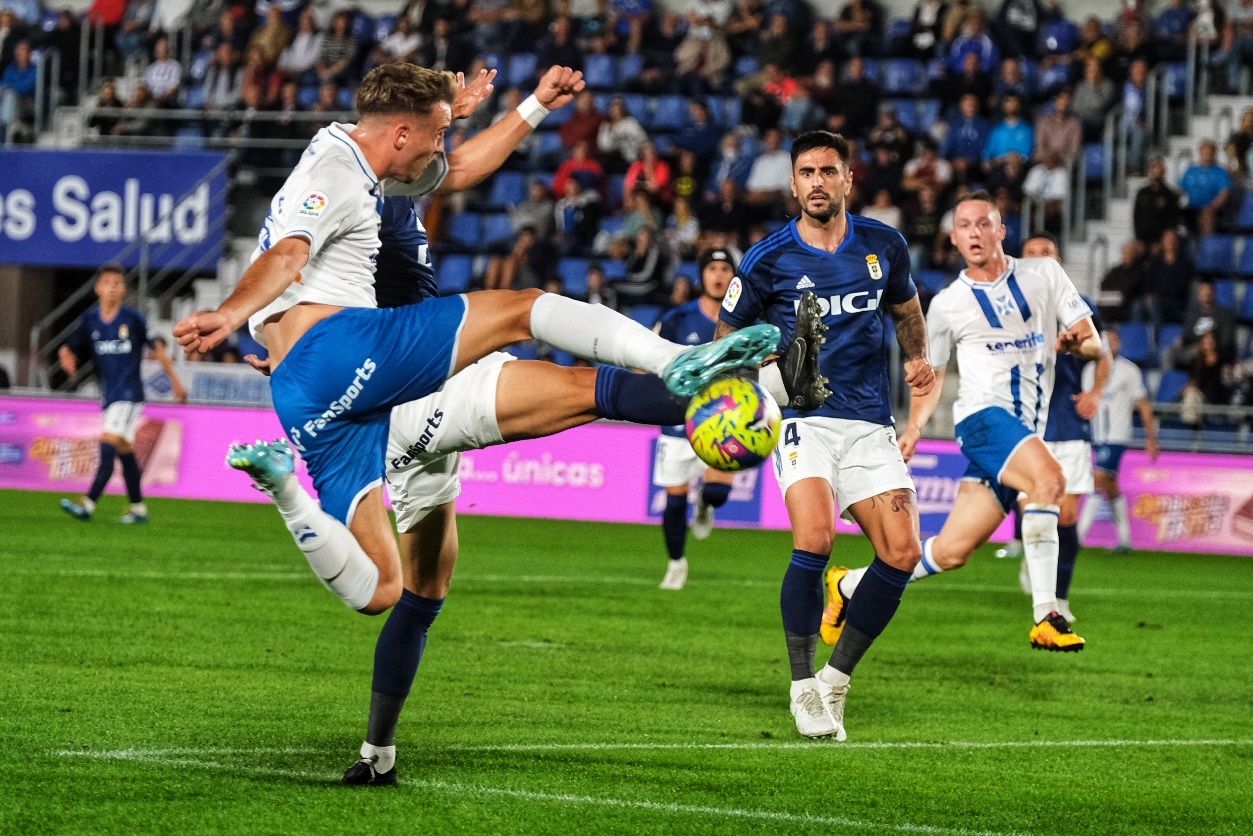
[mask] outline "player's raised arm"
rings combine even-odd
[[[173,396],[179,403],[186,403],[188,399],[188,392],[180,378],[163,343],[155,341],[152,345],[152,353],[171,382]]]
[[[1113,360],[1106,341],[1102,340],[1102,347],[1100,356],[1095,360],[1093,383],[1090,388],[1073,396],[1076,412],[1086,421],[1090,421],[1095,415],[1099,407],[1100,401],[1112,372]]]
[[[236,288],[217,310],[196,312],[175,325],[173,335],[188,354],[205,353],[216,347],[246,322],[249,317],[275,300],[296,280],[310,257],[310,241],[298,236],[290,236],[282,239],[259,256],[245,272]]]
[[[928,342],[926,322],[917,294],[905,302],[888,308],[894,320],[898,342],[905,356],[904,367],[906,375],[905,379],[911,390],[911,399],[924,397],[929,394],[936,381],[936,374],[928,357]]]
[[[472,187],[500,168],[525,137],[529,135],[551,111],[566,105],[586,86],[581,72],[567,67],[553,66],[544,74],[532,95],[522,102],[515,111],[460,145],[447,158],[448,172],[436,192],[444,193],[461,191]]]
[[[1055,349],[1059,352],[1067,352],[1087,360],[1095,360],[1099,358],[1103,350],[1102,342],[1090,316],[1088,316],[1066,329],[1059,332]]]

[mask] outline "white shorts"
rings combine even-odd
[[[655,485],[662,487],[673,487],[687,485],[704,474],[708,466],[699,459],[686,438],[662,435],[658,437],[653,467],[652,480]]]
[[[1046,442],[1047,447],[1060,464],[1066,482],[1065,493],[1069,495],[1084,495],[1094,491],[1094,482],[1091,446],[1089,442],[1080,440]]]
[[[132,402],[118,401],[110,404],[104,409],[102,433],[118,436],[130,445],[135,441],[137,430],[143,418],[143,402]]]
[[[437,507],[455,499],[460,493],[460,451],[478,449],[503,442],[496,412],[496,392],[499,375],[504,364],[517,358],[505,353],[496,352],[467,367],[447,380],[439,390],[424,398],[395,407],[391,410],[387,459],[386,478],[399,532],[409,531]]]
[[[915,489],[898,446],[894,428],[869,422],[835,418],[807,417],[786,419],[782,426],[781,440],[774,453],[776,478],[785,497],[790,486],[805,478],[821,478],[829,483],[844,517],[849,519],[848,510],[856,502],[896,489]]]

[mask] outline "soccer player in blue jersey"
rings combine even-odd
[[[724,299],[718,332],[721,336],[764,318],[790,331],[804,294],[815,294],[830,336],[821,353],[821,372],[829,378],[831,394],[814,412],[785,409],[782,437],[774,455],[775,469],[791,520],[794,548],[782,585],[780,601],[791,671],[791,710],[801,735],[845,739],[844,700],[854,668],[893,616],[921,553],[915,492],[895,436],[889,398],[889,341],[894,329],[905,359],[906,380],[915,399],[930,393],[935,376],[927,356],[927,330],[910,270],[908,247],[899,232],[879,222],[848,213],[844,207],[853,184],[847,142],[839,135],[817,130],[795,138],[792,148],[792,192],[801,205],[801,215],[752,247],[744,257]],[[813,665],[823,607],[822,578],[835,538],[837,511],[856,521],[873,545],[875,557],[843,620],[843,629],[827,665],[815,675]]]
[[[140,367],[145,351],[150,349],[170,379],[176,400],[186,403],[187,393],[163,345],[150,339],[145,316],[138,310],[123,304],[127,291],[124,270],[119,264],[101,267],[94,282],[98,303],[83,314],[68,341],[59,351],[59,362],[65,372],[74,377],[83,361],[94,358],[104,406],[103,429],[100,440],[100,458],[98,468],[90,488],[77,502],[63,497],[59,506],[67,513],[83,521],[91,520],[97,503],[114,471],[115,462],[120,460],[130,505],[128,511],[118,519],[123,524],[146,523],[148,515],[141,488],[142,471],[133,446],[142,416],[144,396]]]
[[[733,481],[733,474],[706,467],[696,455],[686,437],[684,425],[664,426],[657,443],[653,469],[653,483],[666,489],[666,502],[662,519],[662,529],[669,560],[660,589],[679,590],[685,586],[688,571],[685,549],[688,527],[688,496],[691,483],[703,477],[696,513],[691,525],[692,534],[698,540],[705,540],[712,531],[715,510],[727,502]],[[659,335],[676,343],[694,345],[711,342],[714,338],[720,307],[735,270],[734,260],[728,250],[712,249],[701,253],[699,260],[701,291],[697,298],[666,313],[657,325]]]
[[[1113,365],[1108,350],[1096,360],[1092,386],[1086,390],[1083,385],[1084,368],[1089,361],[1066,353],[1057,355],[1053,388],[1044,435],[1045,443],[1062,468],[1066,484],[1059,511],[1058,530],[1059,545],[1056,588],[1057,612],[1071,624],[1076,619],[1070,608],[1069,593],[1080,546],[1077,525],[1081,498],[1094,489],[1090,420],[1096,413]],[[1056,239],[1050,233],[1036,231],[1023,245],[1023,258],[1050,258],[1060,263],[1060,255]],[[1104,330],[1095,302],[1085,296],[1084,300],[1091,311],[1093,324],[1099,335]],[[1028,565],[1024,559],[1020,572],[1020,583],[1027,594],[1031,592]]]

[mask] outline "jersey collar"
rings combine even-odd
[[[792,219],[788,225],[793,239],[798,245],[813,253],[825,256],[831,256],[841,254],[849,246],[855,235],[854,215],[846,211],[847,228],[845,237],[835,251],[827,251],[813,246],[805,241],[799,232],[799,218]]]
[[[369,179],[372,190],[378,186],[379,181],[366,161],[364,154],[349,133],[356,125],[333,123],[327,129],[328,135],[331,139],[344,146],[354,158],[363,174]]]
[[[974,288],[990,289],[998,286],[1014,273],[1016,264],[1016,258],[1006,255],[1006,269],[997,279],[991,282],[976,281],[969,278],[965,269],[960,272],[958,278],[969,287]]]

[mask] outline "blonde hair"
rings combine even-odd
[[[452,72],[432,70],[407,63],[390,63],[377,66],[366,75],[357,90],[355,106],[359,116],[398,114],[427,115],[440,101],[452,105],[457,93],[456,78]]]

